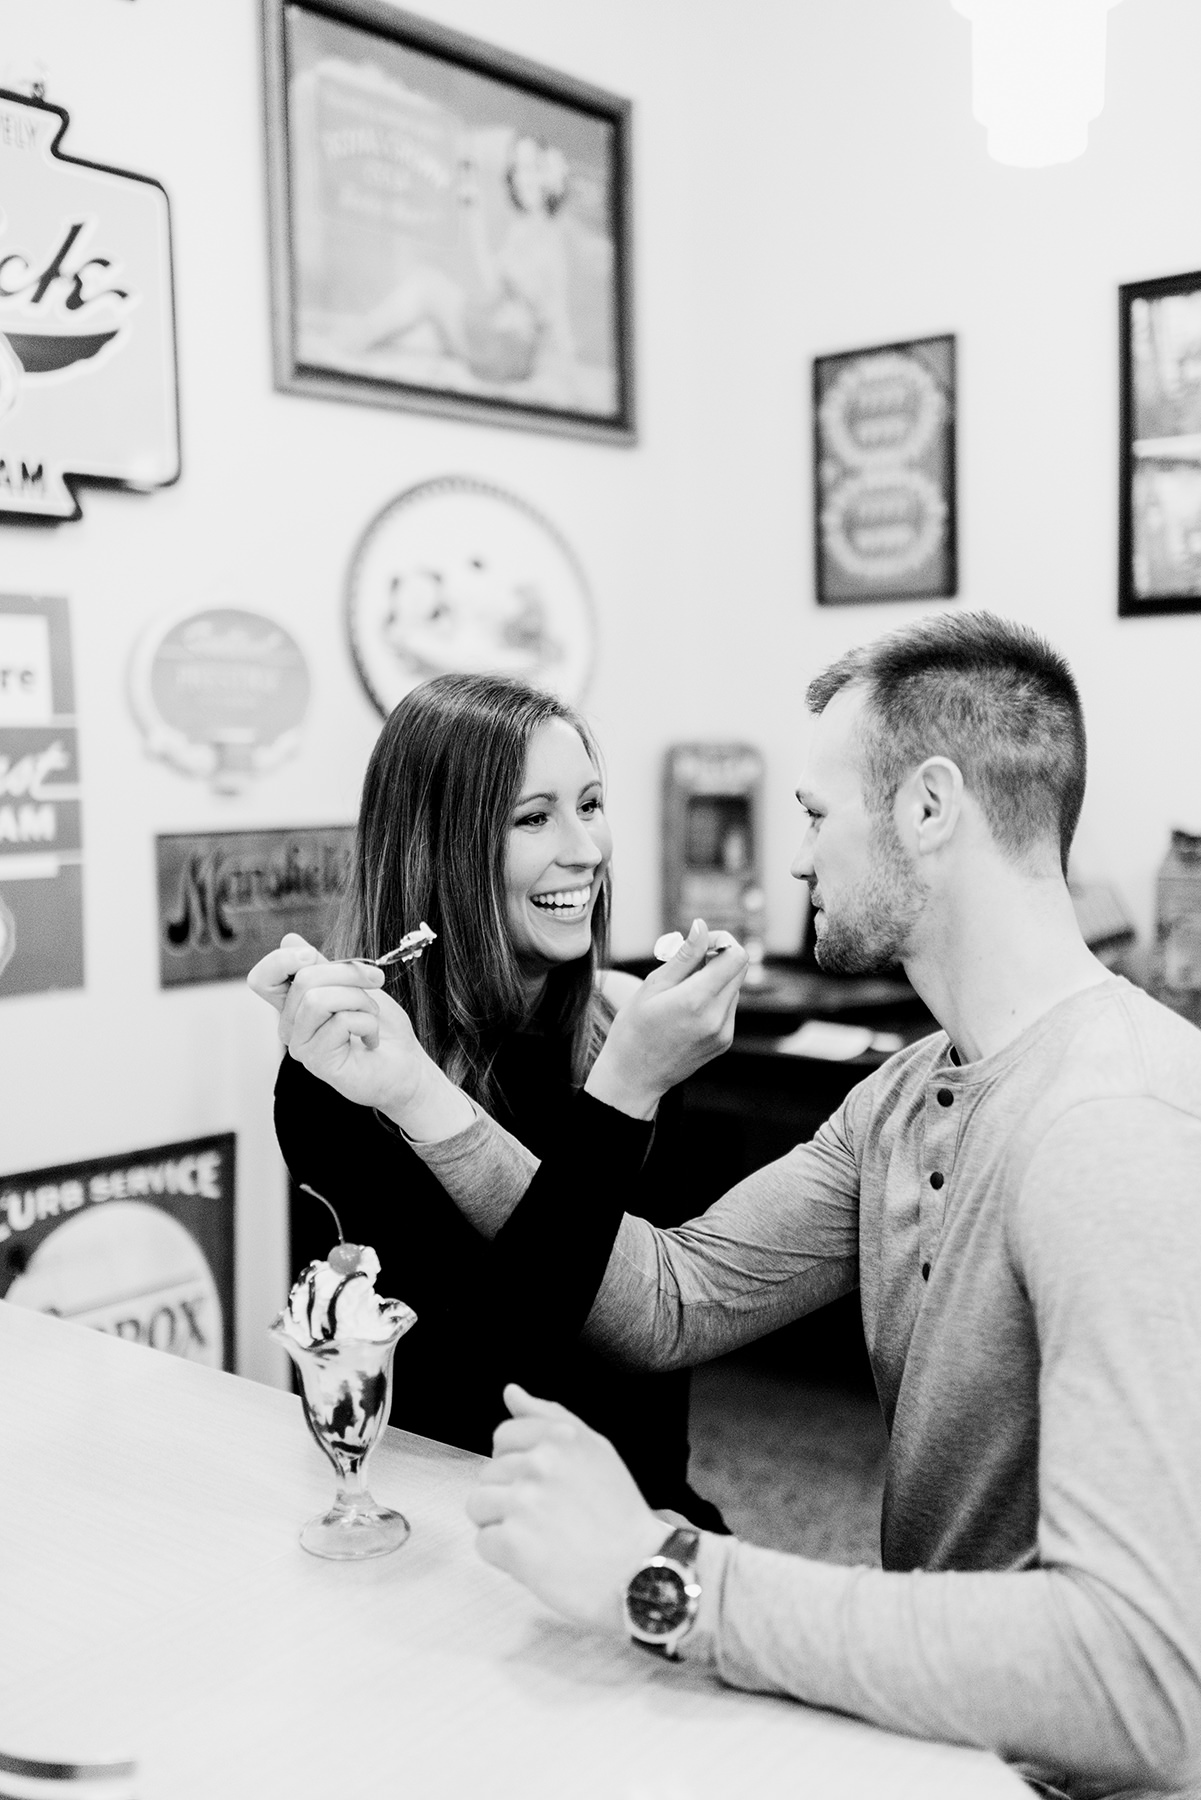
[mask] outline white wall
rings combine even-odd
[[[234,1128],[240,1141],[239,1336],[247,1373],[276,1373],[261,1329],[284,1283],[283,1184],[268,1121],[275,1056],[271,1019],[237,986],[157,990],[153,842],[156,831],[350,819],[377,722],[345,653],[340,588],[356,537],[380,504],[414,481],[452,471],[490,478],[526,496],[562,527],[589,571],[602,624],[601,656],[588,703],[608,752],[618,853],[617,953],[643,951],[657,928],[657,806],[661,750],[675,738],[745,736],[763,747],[769,768],[766,846],[772,947],[793,946],[801,909],[787,870],[797,829],[791,789],[805,730],[801,694],[809,675],[846,646],[921,611],[909,605],[817,609],[813,603],[808,388],[812,354],[953,329],[960,348],[961,604],[986,605],[1044,628],[1077,668],[1091,724],[1092,780],[1079,842],[1081,869],[1116,881],[1146,936],[1168,827],[1201,820],[1201,616],[1116,620],[1116,283],[1201,265],[1195,171],[1201,166],[1201,11],[1192,0],[1127,0],[1111,15],[1109,101],[1082,162],[1032,174],[991,165],[969,110],[969,27],[944,0],[430,0],[426,14],[631,96],[636,104],[636,258],[641,444],[625,449],[280,395],[271,390],[257,0],[0,0],[0,79],[37,57],[71,119],[67,152],[158,176],[172,197],[185,469],[177,488],[151,497],[85,492],[83,521],[50,531],[0,525],[0,592],[67,593],[73,612],[84,776],[88,985],[83,993],[0,1001],[0,1170],[12,1170]],[[316,689],[303,756],[231,801],[145,760],[123,696],[128,652],[143,625],[169,606],[225,598],[280,615],[304,644]]]

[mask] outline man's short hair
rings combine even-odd
[[[1086,735],[1077,686],[1065,660],[1033,630],[985,612],[934,615],[850,651],[811,681],[806,697],[811,712],[821,713],[836,692],[853,683],[864,683],[868,694],[864,748],[868,801],[873,810],[888,810],[903,780],[927,757],[940,754],[955,762],[983,811],[997,844],[1017,860],[1042,841],[1057,841],[1064,874],[1083,799],[1086,774]]]

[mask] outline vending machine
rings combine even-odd
[[[727,929],[751,950],[754,961],[762,962],[765,928],[761,862],[760,821],[763,762],[759,751],[746,744],[695,743],[672,746],[665,757],[663,816],[663,930],[687,932],[693,919],[701,916],[711,929]]]

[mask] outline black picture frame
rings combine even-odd
[[[1118,613],[1123,617],[1201,612],[1201,271],[1122,285],[1119,291],[1120,397],[1120,456]]]
[[[262,0],[275,387],[283,391],[619,443],[636,442],[631,231],[631,103],[615,94],[376,0]]]
[[[958,587],[956,480],[956,339],[943,335],[818,356],[813,363],[814,499],[815,592],[819,606],[954,597]]]

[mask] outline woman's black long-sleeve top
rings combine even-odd
[[[501,1389],[514,1379],[533,1393],[560,1401],[613,1441],[652,1507],[675,1507],[700,1524],[722,1529],[716,1514],[687,1487],[689,1382],[687,1372],[651,1375],[623,1369],[577,1342],[607,1264],[622,1214],[628,1210],[662,1225],[678,1224],[694,1210],[671,1171],[672,1107],[656,1129],[571,1089],[568,1045],[560,1039],[519,1032],[503,1042],[493,1068],[500,1095],[494,1116],[543,1160],[526,1194],[491,1242],[471,1228],[422,1161],[368,1109],[348,1101],[286,1056],[276,1084],[275,1123],[280,1146],[294,1181],[311,1184],[337,1208],[347,1240],[374,1245],[382,1264],[378,1290],[411,1304],[419,1320],[397,1349],[391,1422],[406,1429],[487,1454],[495,1426],[507,1415]],[[328,1253],[334,1229],[325,1209],[305,1194],[293,1193],[292,1274]]]

